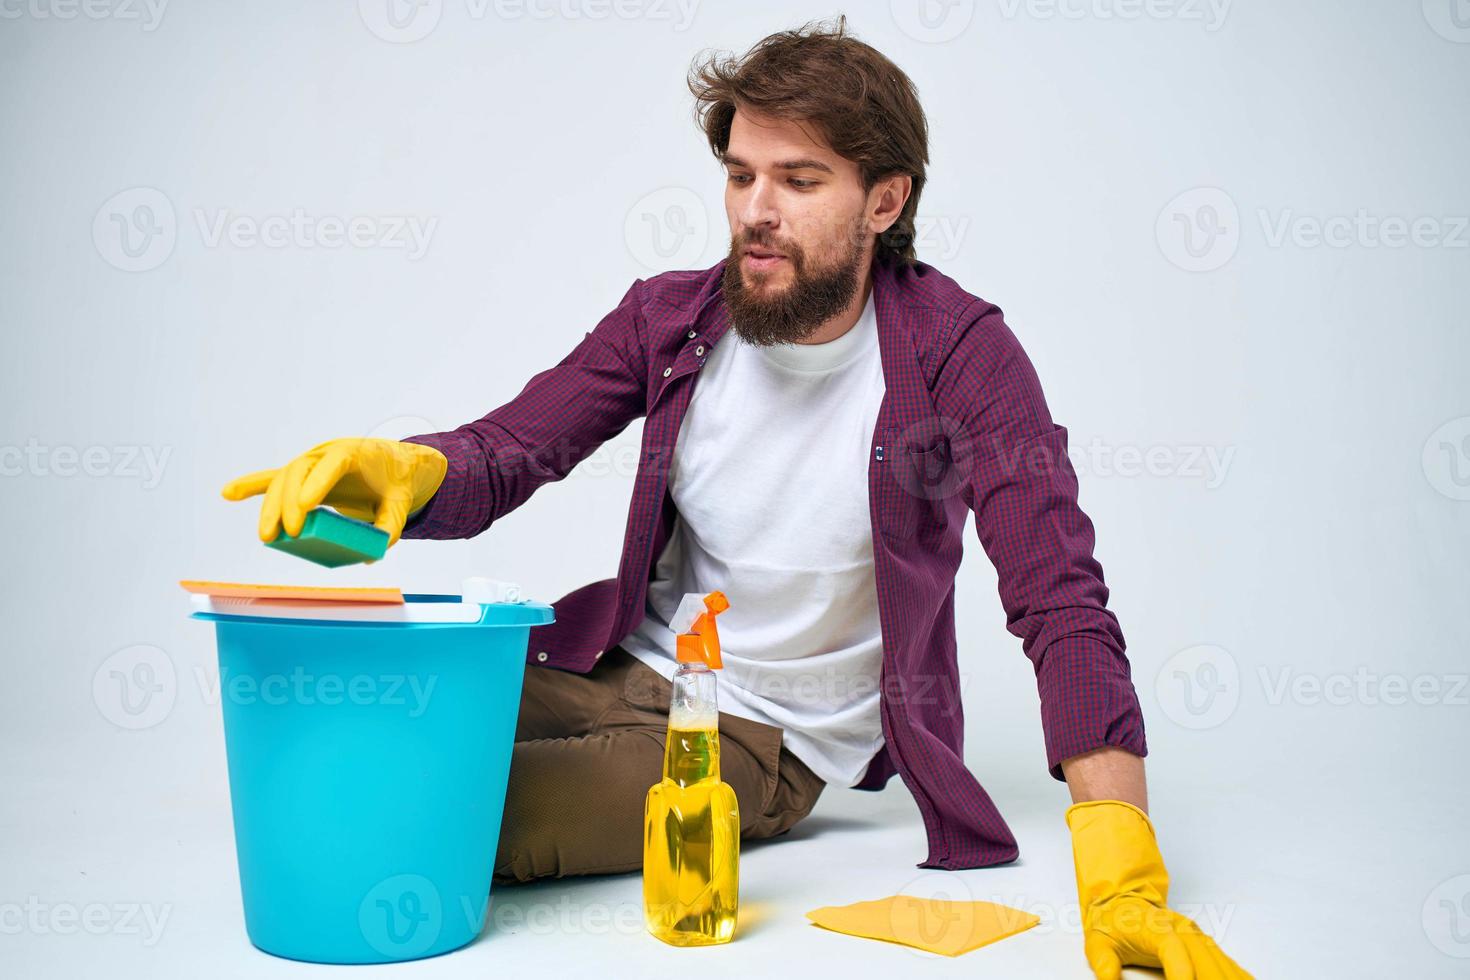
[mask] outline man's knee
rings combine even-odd
[[[662,749],[662,735],[635,729],[582,737],[518,742],[514,747],[494,871],[496,884],[523,882],[543,877],[618,872],[641,868],[643,802],[649,787],[657,780],[657,768]]]

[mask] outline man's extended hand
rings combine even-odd
[[[437,450],[423,445],[373,438],[346,438],[327,441],[290,461],[285,467],[252,473],[231,481],[221,491],[227,500],[242,500],[264,492],[258,530],[262,542],[274,541],[283,528],[289,536],[299,536],[307,513],[323,503],[350,517],[371,522],[390,535],[389,546],[397,542],[410,515],[428,503],[442,483],[447,471],[447,458]]]
[[[1168,980],[1250,980],[1251,975],[1241,968],[1189,919],[1167,908],[1168,877],[1149,818],[1134,805],[1110,799],[1074,804],[1065,813],[1072,837],[1086,957],[1098,980],[1117,980],[1122,966],[1162,968]]]

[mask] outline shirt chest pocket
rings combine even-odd
[[[890,433],[885,445],[881,483],[885,485],[886,516],[885,533],[905,540],[925,531],[942,527],[947,521],[951,506],[958,500],[965,483],[968,459],[962,453],[963,449],[942,426],[920,425]]]

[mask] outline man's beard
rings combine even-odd
[[[730,315],[730,325],[741,338],[756,347],[799,342],[850,305],[860,286],[860,271],[863,252],[856,235],[847,235],[848,251],[831,265],[813,270],[804,250],[792,243],[781,249],[791,266],[792,282],[781,291],[770,296],[761,295],[761,286],[780,271],[749,273],[755,289],[748,288],[742,260],[745,249],[751,245],[774,246],[767,237],[746,235],[732,241],[722,276],[724,298]]]

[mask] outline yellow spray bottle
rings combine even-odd
[[[662,777],[646,797],[643,884],[646,926],[653,935],[667,943],[686,947],[730,942],[736,928],[738,901],[739,812],[735,792],[721,780],[716,674],[722,663],[715,617],[730,607],[724,593],[686,594],[670,624],[677,636],[676,654],[679,665],[674,676]]]

